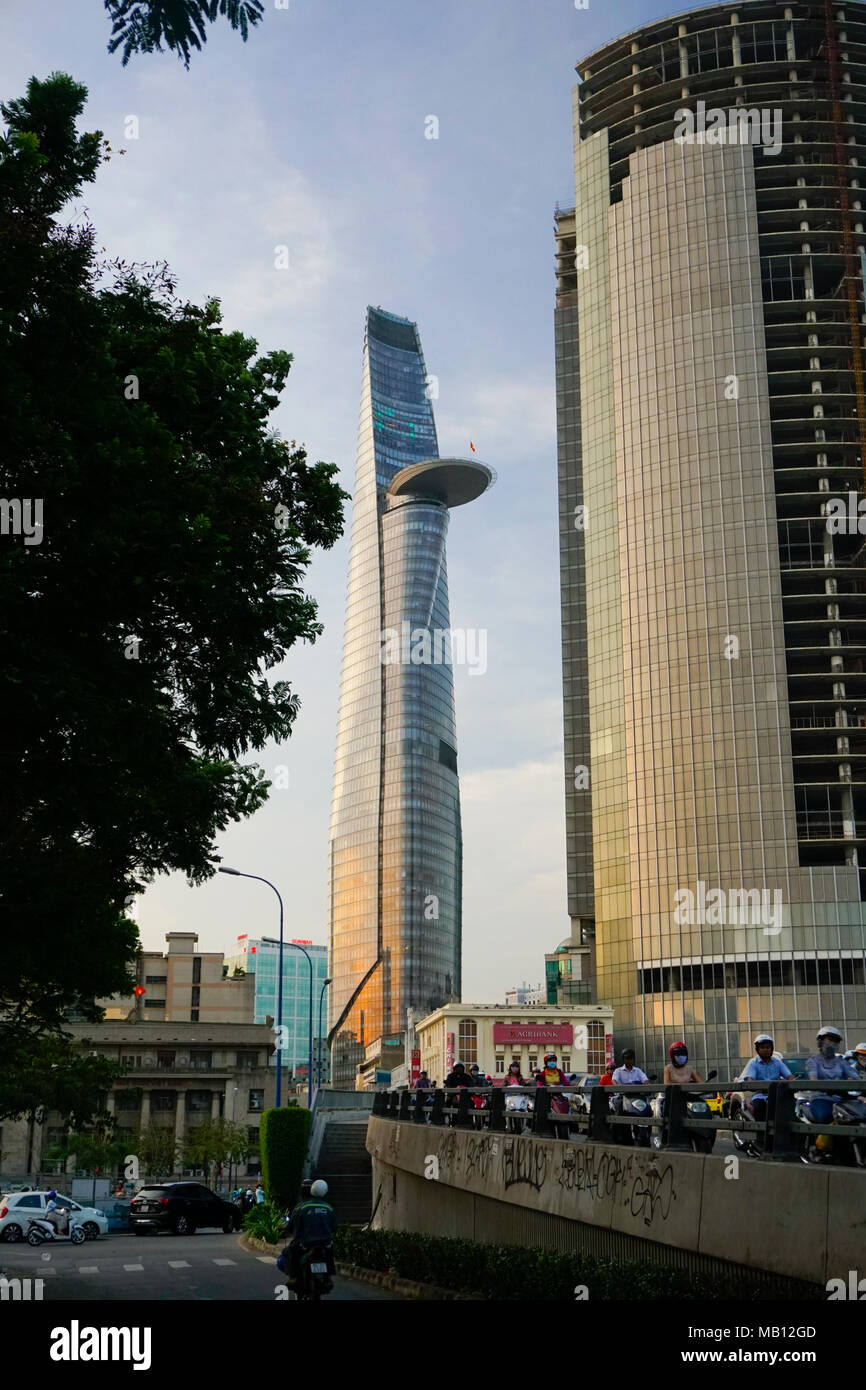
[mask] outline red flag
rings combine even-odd
[[[475,448],[474,444],[470,439],[470,449],[474,452],[476,451]]]

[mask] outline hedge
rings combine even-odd
[[[607,1261],[579,1254],[567,1254],[519,1246],[502,1246],[412,1232],[362,1229],[347,1227],[337,1230],[334,1245],[337,1259],[372,1270],[393,1272],[399,1276],[460,1293],[475,1294],[489,1300],[525,1300],[540,1299],[575,1302],[577,1286],[585,1286],[589,1300],[722,1300],[761,1296],[766,1286],[758,1271],[751,1282],[747,1274],[700,1275],[687,1270],[629,1261]],[[797,1297],[826,1297],[822,1289],[806,1290]]]
[[[298,1105],[265,1110],[261,1119],[259,1140],[263,1183],[269,1202],[284,1210],[294,1205],[299,1194],[311,1123],[311,1111]]]

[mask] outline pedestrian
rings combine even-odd
[[[255,1195],[256,1204],[263,1204],[266,1200],[265,1191],[261,1182],[256,1184]]]

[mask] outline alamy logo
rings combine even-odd
[[[849,1270],[847,1284],[843,1278],[832,1278],[826,1282],[826,1287],[829,1301],[847,1300],[858,1301],[866,1301],[866,1279],[860,1278],[857,1270]]]
[[[825,505],[826,529],[829,534],[866,535],[866,497],[859,498],[857,492],[852,490],[847,493],[846,497],[829,499]]]
[[[777,156],[782,148],[782,122],[783,114],[781,109],[733,107],[726,110],[722,108],[708,108],[703,100],[698,100],[695,111],[680,107],[675,113],[674,141],[681,144],[698,144],[721,145],[727,144],[762,145],[764,156]]]
[[[409,620],[403,620],[399,631],[385,628],[380,634],[380,659],[382,664],[423,665],[468,665],[470,675],[485,674],[487,667],[487,633],[485,629],[443,629],[413,628]]]
[[[151,1369],[151,1329],[147,1327],[80,1327],[78,1320],[73,1318],[69,1327],[54,1327],[51,1332],[50,1358],[55,1361],[132,1361],[134,1371]]]
[[[25,546],[41,544],[43,537],[43,499],[0,498],[0,535],[23,535]]]
[[[44,1282],[42,1278],[31,1279],[15,1277],[11,1279],[5,1276],[0,1276],[0,1301],[43,1301]]]
[[[778,935],[782,929],[783,902],[781,889],[772,890],[772,897],[769,889],[735,889],[707,888],[706,884],[699,880],[696,893],[688,888],[676,890],[674,920],[678,925],[763,926],[766,935]]]

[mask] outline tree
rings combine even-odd
[[[108,45],[109,54],[123,46],[122,64],[126,66],[132,53],[162,52],[162,43],[182,57],[185,67],[189,68],[191,49],[200,51],[207,40],[206,25],[214,21],[218,13],[228,19],[233,30],[240,30],[243,41],[247,40],[249,29],[260,22],[264,8],[262,0],[104,0],[105,8],[113,22],[112,37]]]
[[[0,106],[8,128],[0,139],[0,488],[4,526],[0,539],[0,703],[0,914],[19,928],[6,936],[0,991],[0,1114],[7,1112],[12,1060],[46,1034],[60,1040],[69,1009],[98,1020],[94,997],[130,992],[138,934],[124,907],[158,874],[181,869],[197,884],[216,872],[215,834],[261,807],[269,786],[260,768],[243,760],[250,752],[289,737],[300,702],[288,683],[270,674],[298,640],[313,641],[321,631],[314,600],[302,588],[312,546],[331,547],[342,531],[342,492],[332,464],[309,463],[304,449],[267,426],[292,362],[285,350],[257,357],[255,341],[223,328],[217,299],[199,307],[178,299],[168,267],[98,262],[90,224],[60,225],[56,215],[95,176],[106,149],[100,132],[77,133],[87,90],[62,73],[30,80],[25,97]]]
[[[122,1074],[122,1067],[105,1057],[90,1055],[85,1044],[71,1042],[67,1036],[44,1035],[33,1037],[9,1036],[3,1050],[3,1065],[0,1074],[0,1118],[19,1118],[25,1115],[40,1124],[48,1111],[56,1111],[69,1123],[82,1128],[106,1116],[105,1101],[114,1079]]]
[[[236,1163],[246,1158],[250,1151],[250,1141],[245,1127],[220,1117],[215,1119],[208,1119],[186,1131],[183,1147],[184,1164],[190,1167],[203,1167],[210,1182],[212,1167],[230,1162]]]
[[[74,1156],[76,1169],[103,1173],[117,1169],[122,1163],[128,1152],[127,1142],[123,1135],[118,1135],[113,1121],[105,1121],[90,1128],[69,1132],[62,1141],[50,1147],[43,1156],[43,1163],[50,1161],[64,1163]]]
[[[146,1125],[138,1129],[130,1139],[128,1151],[137,1156],[140,1175],[171,1177],[177,1170],[180,1145],[176,1137],[174,1128],[157,1124],[151,1121]]]

